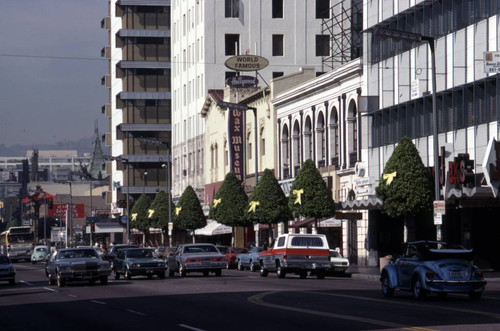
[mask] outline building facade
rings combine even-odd
[[[399,139],[404,136],[411,138],[418,150],[425,166],[439,170],[433,172],[439,174],[439,199],[446,202],[446,212],[442,219],[442,239],[474,248],[476,256],[475,261],[484,267],[500,267],[500,259],[493,254],[494,235],[500,230],[499,222],[495,222],[500,206],[492,184],[491,166],[496,166],[496,155],[492,149],[499,133],[499,107],[497,98],[500,80],[496,71],[487,72],[486,67],[493,60],[487,56],[499,49],[499,23],[500,3],[496,1],[457,1],[453,0],[431,1],[408,0],[404,1],[387,1],[369,0],[364,2],[364,72],[363,95],[370,100],[368,110],[363,120],[366,125],[362,141],[368,160],[367,175],[379,178]],[[373,227],[378,233],[369,245],[379,250],[386,249],[383,243],[393,241],[389,228],[384,229],[384,217],[374,217]],[[432,38],[428,42],[410,42],[383,36],[380,29],[400,30]],[[433,55],[435,59],[435,87],[433,83]],[[436,110],[437,123],[433,119],[433,105]],[[429,43],[435,43],[434,51],[429,47]],[[436,91],[434,106],[432,95]],[[436,165],[435,159],[441,160]]]
[[[110,189],[107,200],[111,207],[113,214],[126,214],[124,209],[125,201],[133,202],[142,194],[154,195],[160,190],[167,190],[167,173],[164,166],[170,160],[171,132],[171,103],[170,82],[171,76],[170,39],[170,0],[109,0],[109,13],[102,21],[102,26],[109,34],[109,43],[102,49],[102,56],[109,60],[109,72],[102,78],[102,83],[109,91],[109,101],[103,107],[103,112],[109,120],[109,131],[105,136],[105,142],[110,148],[110,155],[106,157],[109,161],[107,171],[110,175]]]
[[[224,89],[226,79],[237,74],[224,66],[224,62],[231,56],[243,54],[259,55],[269,60],[269,66],[258,72],[260,86],[265,87],[271,79],[298,71],[301,66],[312,65],[318,73],[322,71],[322,60],[325,53],[322,25],[325,13],[328,14],[329,0],[306,1],[302,0],[283,1],[245,0],[188,0],[184,1],[174,0],[172,4],[172,54],[174,69],[172,74],[173,108],[173,197],[181,195],[185,187],[191,185],[198,193],[200,200],[204,202],[205,166],[209,151],[205,150],[205,124],[199,113],[203,106],[209,90]]]

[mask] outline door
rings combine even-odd
[[[357,264],[358,262],[358,255],[357,240],[358,242],[357,220],[349,220],[348,223],[348,257],[350,264]]]

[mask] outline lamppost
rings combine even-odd
[[[146,181],[146,177],[148,173],[146,170],[143,175],[143,194],[145,194],[145,187]]]
[[[169,247],[172,247],[173,241],[172,234],[173,228],[171,205],[172,201],[171,200],[171,178],[170,169],[171,155],[169,150],[167,150],[167,160],[166,164],[161,164],[163,165],[161,166],[166,168],[167,189],[168,195],[168,229],[169,243]]]
[[[439,161],[438,151],[439,147],[438,136],[438,119],[437,112],[436,89],[436,73],[435,50],[435,40],[433,37],[425,36],[417,33],[413,33],[391,29],[379,28],[376,32],[377,35],[393,39],[403,40],[411,42],[419,42],[424,41],[428,43],[431,52],[432,80],[432,102],[433,124],[433,136],[434,168],[434,177],[435,201],[440,201],[440,192],[439,173],[438,169]],[[439,242],[441,239],[441,225],[436,223],[436,238]]]
[[[126,166],[126,222],[127,228],[126,232],[127,240],[127,244],[130,244],[130,229],[129,210],[129,160],[126,158],[120,158],[122,162],[125,162]]]

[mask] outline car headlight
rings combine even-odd
[[[139,264],[133,263],[135,264],[131,264],[131,266],[132,268],[136,268],[140,267],[140,264]]]
[[[62,266],[60,267],[62,271],[70,271],[72,270],[72,266],[68,265],[64,266]]]
[[[161,262],[156,265],[159,267],[164,267],[165,264]]]

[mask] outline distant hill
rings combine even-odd
[[[5,146],[4,144],[0,144],[0,156],[5,157],[22,157],[26,156],[26,151],[35,149],[44,150],[77,150],[78,156],[82,156],[86,153],[91,153],[92,149],[93,137],[89,136],[88,138],[83,138],[79,140],[73,141],[68,141],[58,142],[55,144],[37,144],[35,143],[31,145],[20,145],[18,144],[10,146]],[[100,144],[104,154],[109,154],[109,148],[103,144]]]

